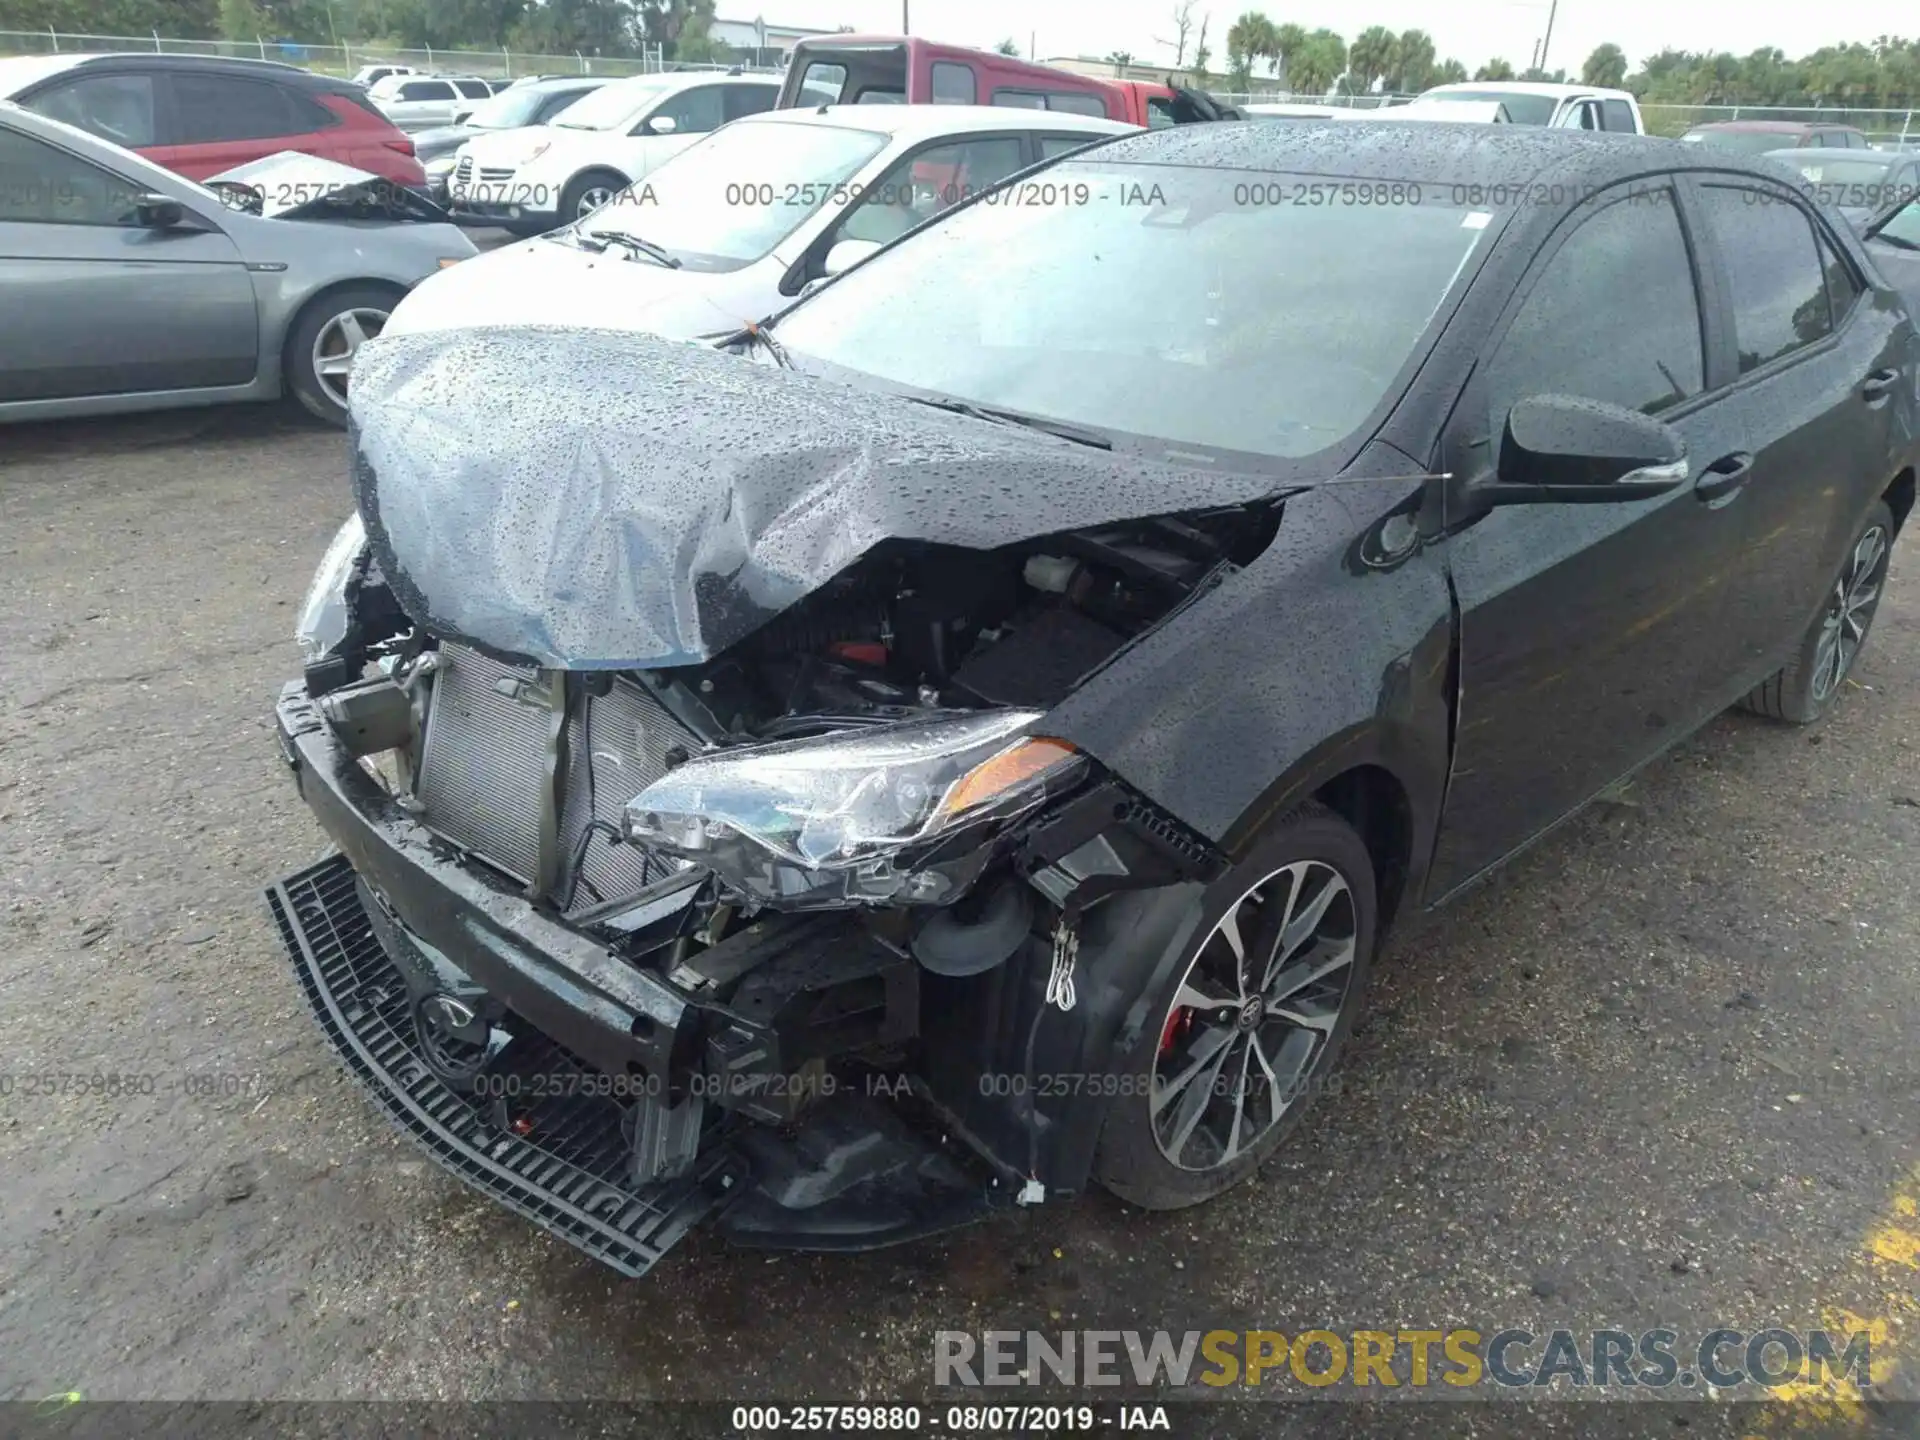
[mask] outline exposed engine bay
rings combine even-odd
[[[338,594],[309,601],[310,619],[330,639],[310,661],[305,688],[340,744],[448,852],[665,982],[707,1016],[697,1043],[681,1038],[659,1059],[677,1104],[643,1110],[661,1129],[637,1140],[653,1179],[687,1173],[716,1111],[785,1124],[834,1091],[836,1067],[898,1063],[923,1036],[923,981],[964,987],[1026,951],[1043,956],[1064,909],[1206,865],[1205,847],[1060,742],[1024,740],[1003,716],[1035,717],[1146,631],[1258,554],[1272,538],[1278,508],[1240,506],[1073,531],[984,553],[909,542],[885,545],[708,663],[659,670],[562,672],[432,638],[404,614],[365,544],[341,564]],[[823,885],[801,855],[742,874],[696,844],[650,843],[627,812],[675,776],[734,757],[813,752],[831,737],[898,736],[916,727],[984,726],[978,758],[1039,746],[1049,770],[1014,801],[922,837]],[[389,955],[414,958],[414,1001],[447,996],[471,1019],[427,1054],[443,1080],[459,1085],[525,1058],[512,1008],[441,955],[430,959],[378,895],[368,904]],[[1059,823],[1078,791],[1089,822]]]

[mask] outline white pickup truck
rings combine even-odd
[[[1623,133],[1646,133],[1635,97],[1623,90],[1582,85],[1516,81],[1449,83],[1423,92],[1415,101],[1498,101],[1505,105],[1511,123]]]

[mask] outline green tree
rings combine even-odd
[[[1584,84],[1619,89],[1624,83],[1629,70],[1625,54],[1618,45],[1608,42],[1597,46],[1589,55],[1582,66],[1581,77]]]
[[[1469,72],[1462,62],[1450,57],[1440,63],[1434,74],[1433,83],[1437,85],[1463,83],[1469,79]]]
[[[1426,89],[1432,84],[1436,65],[1436,50],[1431,36],[1422,30],[1411,29],[1402,33],[1396,41],[1393,68],[1388,78],[1388,88],[1401,93],[1417,93]]]
[[[1299,25],[1290,22],[1275,26],[1270,57],[1273,73],[1277,76],[1284,74],[1289,77],[1289,87],[1295,59],[1307,41],[1307,32]]]
[[[1247,10],[1229,28],[1226,39],[1230,78],[1235,89],[1246,89],[1250,81],[1252,67],[1255,61],[1270,56],[1276,48],[1276,34],[1273,22],[1260,12]]]
[[[1107,63],[1123,68],[1129,66],[1133,63],[1133,57],[1129,51],[1116,50],[1108,53],[1106,57]]]
[[[226,39],[238,41],[250,41],[262,35],[265,27],[262,15],[252,0],[219,0],[219,26],[221,35]]]
[[[1002,55],[1012,57],[1019,57],[1021,52],[1015,40],[1010,37],[1004,39],[995,47],[997,52]]]
[[[1312,32],[1289,65],[1289,85],[1294,93],[1323,96],[1335,85],[1347,68],[1348,58],[1346,41],[1331,29],[1322,28]]]
[[[1515,74],[1513,66],[1504,59],[1496,57],[1490,60],[1476,71],[1472,78],[1476,81],[1489,82],[1501,82],[1514,80]]]
[[[1355,37],[1349,48],[1347,59],[1347,73],[1355,93],[1369,93],[1377,83],[1394,73],[1398,41],[1394,33],[1383,26],[1375,25],[1368,28]]]

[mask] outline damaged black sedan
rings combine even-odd
[[[884,249],[730,345],[679,344],[604,325],[407,333],[405,306],[359,358],[352,398],[357,512],[323,562],[300,626],[307,668],[278,701],[282,749],[337,855],[268,892],[300,981],[330,1041],[396,1120],[460,1177],[623,1271],[639,1274],[703,1217],[740,1243],[851,1250],[1103,1186],[1151,1208],[1200,1202],[1251,1174],[1299,1121],[1361,1008],[1370,959],[1395,915],[1441,902],[1730,704],[1805,723],[1832,704],[1865,638],[1914,488],[1915,331],[1851,231],[1769,172],[1655,141],[1468,125],[1377,126],[1202,126],[1125,138],[1017,178]]]

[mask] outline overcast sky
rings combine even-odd
[[[1606,40],[1620,44],[1633,64],[1660,48],[1746,52],[1770,44],[1795,57],[1826,44],[1865,40],[1898,27],[1876,6],[1760,6],[1726,0],[1605,0],[1562,0],[1555,22],[1548,65],[1575,71],[1592,48]],[[914,34],[986,48],[1013,36],[1024,51],[1035,40],[1041,58],[1126,51],[1151,64],[1173,61],[1172,0],[909,0]],[[1361,0],[1360,4],[1320,0],[1289,0],[1261,5],[1196,1],[1194,15],[1211,14],[1208,42],[1221,68],[1226,29],[1243,9],[1260,8],[1277,22],[1332,28],[1348,38],[1371,24],[1429,30],[1441,57],[1456,57],[1472,70],[1496,54],[1523,68],[1547,24],[1548,3],[1529,0]],[[899,33],[901,0],[718,0],[721,18],[827,28],[848,24],[866,32]]]

